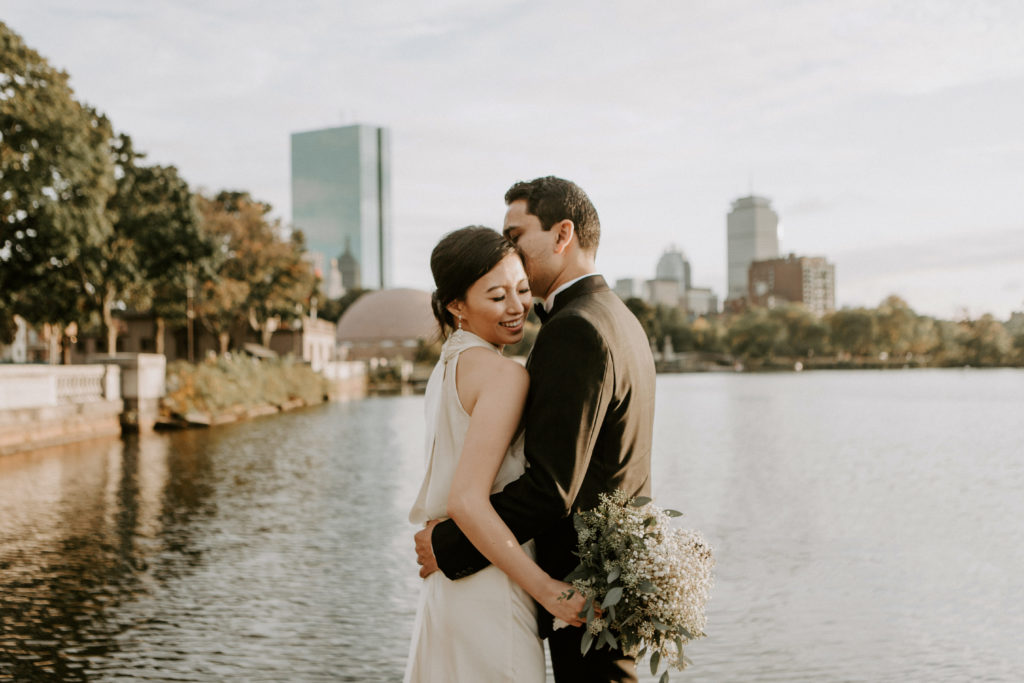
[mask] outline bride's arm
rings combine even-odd
[[[576,614],[583,608],[584,599],[578,594],[567,600],[561,598],[572,586],[547,575],[523,550],[513,534],[495,511],[490,502],[491,489],[506,452],[520,422],[529,382],[528,374],[522,366],[492,354],[467,351],[459,358],[457,374],[459,396],[471,417],[463,449],[453,478],[446,511],[477,549],[553,615],[572,625],[583,624]]]

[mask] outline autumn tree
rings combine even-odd
[[[214,242],[219,265],[214,276],[203,281],[198,289],[198,311],[200,320],[209,331],[217,336],[221,353],[227,352],[234,336],[249,328],[259,333],[264,344],[268,343],[271,334],[281,322],[300,317],[308,312],[311,296],[317,285],[316,277],[302,257],[304,247],[301,233],[295,232],[286,237],[281,221],[269,219],[270,205],[252,199],[248,193],[223,191],[214,197],[197,196],[203,228]]]

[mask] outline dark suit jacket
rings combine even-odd
[[[531,380],[524,410],[526,473],[491,497],[493,507],[521,542],[535,538],[538,565],[559,580],[576,568],[576,538],[571,513],[597,506],[599,493],[621,488],[631,495],[650,495],[650,462],[654,408],[655,370],[649,343],[639,322],[599,275],[583,278],[556,296],[552,312],[540,330],[527,364]],[[450,519],[436,526],[431,537],[439,568],[452,580],[467,576],[489,564]]]

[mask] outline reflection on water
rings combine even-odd
[[[393,681],[401,677],[418,585],[406,512],[417,490],[422,464],[422,397],[392,397],[331,405],[218,429],[92,443],[0,458],[0,680]],[[683,522],[702,529],[715,546],[719,564],[708,629],[712,637],[689,648],[696,667],[673,679],[696,681],[1018,680],[1024,661],[1016,640],[1024,625],[1024,498],[1023,374],[1019,372],[916,371],[782,375],[692,375],[659,377],[654,469],[656,497],[688,513]]]
[[[418,397],[335,405],[220,429],[88,444],[0,458],[0,680],[252,680],[392,680],[399,675],[406,627],[412,620],[417,581],[404,514],[411,472],[395,476],[410,465],[409,453],[422,451],[422,407]]]

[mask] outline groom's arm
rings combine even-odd
[[[551,320],[538,336],[529,364],[531,383],[524,414],[526,459],[530,466],[522,476],[491,497],[492,505],[521,543],[534,537],[553,523],[569,514],[585,477],[598,433],[612,392],[612,368],[607,347],[603,339],[589,322],[577,316],[563,315]],[[439,567],[449,578],[455,579],[470,575],[489,564],[452,521],[448,520],[434,527],[432,537],[433,550]]]

